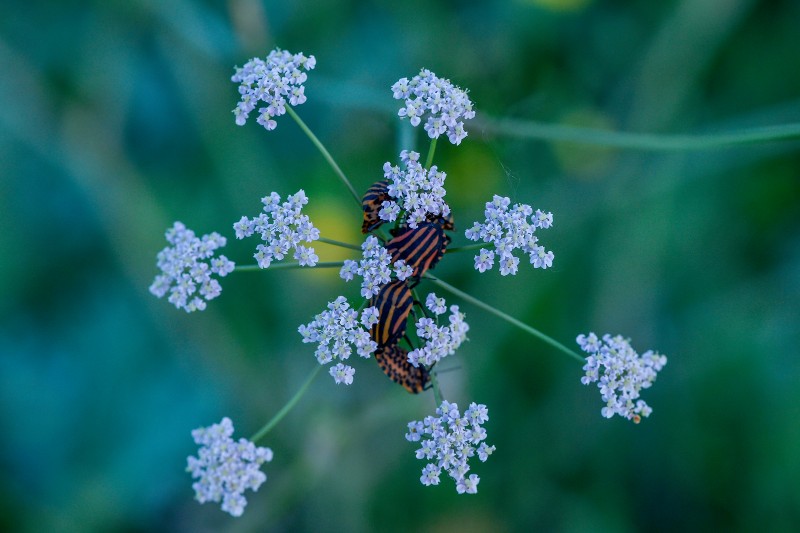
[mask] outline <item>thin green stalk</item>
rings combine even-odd
[[[534,328],[476,298],[437,278],[428,273],[423,276],[448,291],[506,321],[528,333],[584,364],[584,358],[557,341]]]
[[[348,189],[359,206],[361,205],[361,198],[357,193],[344,173],[324,146],[314,134],[290,106],[286,106],[286,111],[297,123],[304,132],[318,149],[337,175]]]
[[[616,148],[639,150],[664,151],[695,151],[729,147],[744,144],[780,141],[800,138],[800,123],[793,123],[744,129],[736,131],[714,134],[680,134],[670,135],[624,132],[536,122],[512,119],[485,121],[485,130],[502,136],[553,141],[562,141]]]
[[[314,369],[310,374],[304,383],[291,399],[285,404],[281,410],[256,433],[251,437],[250,441],[255,443],[265,436],[271,429],[281,421],[298,402],[306,392],[313,381],[323,367],[322,365],[315,365]]]
[[[318,237],[318,241],[340,247],[361,251],[361,246],[342,242],[322,237]]]
[[[425,168],[429,169],[432,164],[435,151],[438,139],[438,137],[432,139],[426,161]]]
[[[280,263],[271,265],[268,269],[263,269],[256,265],[243,265],[234,267],[234,271],[239,272],[269,270],[294,269],[297,268],[330,268],[341,267],[344,263],[341,261],[335,262],[319,262],[313,267],[301,267],[298,262]]]
[[[470,251],[476,250],[487,246],[487,243],[474,243],[459,247],[449,248],[446,249],[446,253],[450,254],[451,253]]]

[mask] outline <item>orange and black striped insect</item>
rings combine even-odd
[[[426,218],[428,222],[435,223],[440,223],[443,229],[447,231],[454,231],[455,229],[454,218],[451,211],[447,216],[436,215],[429,213]]]
[[[380,226],[384,221],[380,219],[378,214],[381,208],[383,202],[391,199],[388,193],[389,180],[380,180],[373,184],[366,192],[362,198],[362,207],[364,214],[364,219],[362,225],[362,233],[365,234]]]
[[[426,271],[434,267],[443,256],[451,239],[444,232],[445,219],[440,219],[435,222],[427,222],[419,224],[417,228],[402,228],[397,231],[393,239],[386,244],[386,248],[392,257],[392,262],[403,260],[414,269],[412,276],[417,278],[422,276]]]
[[[395,280],[381,287],[379,293],[372,298],[371,305],[378,309],[378,323],[372,326],[370,333],[372,339],[381,347],[395,344],[404,335],[406,328],[406,322],[413,304],[413,297],[410,289],[405,281]]]
[[[375,353],[375,358],[383,372],[393,381],[399,384],[412,394],[416,394],[424,390],[430,381],[430,377],[429,373],[424,366],[414,367],[408,360],[408,351],[400,347],[396,343],[392,345],[378,348]]]

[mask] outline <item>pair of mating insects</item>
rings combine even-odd
[[[414,270],[407,280],[395,280],[385,284],[371,301],[371,305],[378,309],[379,322],[370,329],[371,337],[378,345],[374,355],[380,367],[387,376],[410,392],[416,394],[425,389],[430,381],[430,373],[422,363],[417,368],[408,361],[408,350],[398,344],[404,338],[408,319],[414,302],[411,290],[428,269],[432,269],[442,257],[451,239],[444,232],[455,230],[452,215],[429,215],[427,220],[412,228],[403,223],[389,232],[394,237],[385,244],[393,263],[402,260]],[[380,180],[371,186],[362,198],[362,207],[364,214],[361,232],[365,234],[377,228],[384,222],[378,215],[384,201],[391,200],[388,190],[389,180]]]

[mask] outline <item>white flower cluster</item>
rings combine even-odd
[[[365,298],[369,298],[378,294],[382,286],[390,282],[392,274],[391,255],[375,236],[369,235],[362,245],[362,257],[361,261],[345,260],[340,272],[340,277],[348,282],[354,279],[355,274],[362,277],[361,295]],[[394,273],[400,281],[405,280],[413,274],[413,268],[402,260],[398,260],[394,265]]]
[[[235,264],[223,255],[213,259],[215,251],[226,245],[226,239],[216,232],[197,238],[194,232],[180,222],[175,222],[172,228],[168,229],[165,234],[167,241],[171,244],[157,254],[157,266],[163,273],[156,276],[149,289],[151,293],[160,298],[169,292],[168,301],[180,309],[190,312],[206,309],[206,303],[220,295],[222,289],[218,281],[210,276],[215,273],[222,278],[234,270]],[[196,292],[199,296],[192,297]]]
[[[338,363],[331,367],[329,371],[330,375],[333,377],[336,384],[344,383],[346,385],[352,385],[355,369],[342,363]]]
[[[425,345],[409,352],[408,359],[413,366],[418,368],[420,364],[429,367],[443,358],[454,353],[457,348],[466,340],[466,335],[470,326],[464,321],[465,315],[459,311],[459,306],[453,305],[450,307],[449,326],[438,326],[434,319],[424,317],[419,319],[416,324],[416,331],[419,338],[426,341]],[[437,316],[442,314],[446,311],[444,299],[430,293],[426,299],[426,306]]]
[[[432,71],[423,68],[418,75],[409,80],[405,77],[398,80],[391,88],[395,99],[404,100],[405,106],[399,110],[398,115],[402,118],[408,118],[414,127],[419,125],[422,117],[426,112],[430,113],[424,128],[430,138],[434,139],[446,133],[451,143],[457,145],[467,136],[463,120],[473,119],[475,115],[472,103],[469,98],[467,92],[452,84],[449,80],[437,77]]]
[[[444,200],[446,193],[443,185],[447,175],[434,165],[428,171],[419,162],[420,153],[404,150],[400,154],[400,158],[406,170],[401,170],[399,166],[392,166],[388,161],[383,165],[384,177],[389,180],[388,193],[393,200],[384,201],[378,215],[383,221],[394,222],[404,210],[407,214],[407,223],[412,228],[416,228],[418,224],[426,221],[429,214],[446,217],[450,214],[450,209]]]
[[[538,238],[535,234],[537,229],[547,229],[553,225],[553,213],[546,213],[537,209],[534,214],[533,209],[528,204],[515,204],[509,208],[510,198],[495,195],[492,201],[486,203],[484,223],[475,222],[473,226],[465,232],[467,238],[473,241],[481,240],[485,243],[494,244],[494,250],[482,249],[475,257],[475,269],[482,273],[494,266],[496,253],[499,257],[501,275],[516,274],[518,270],[519,258],[513,255],[513,250],[520,249],[528,256],[533,267],[545,269],[552,266],[554,254],[538,244]]]
[[[641,389],[649,388],[655,380],[658,372],[667,364],[667,358],[650,350],[639,356],[626,339],[620,336],[603,335],[602,341],[593,333],[579,335],[576,340],[583,351],[590,354],[583,369],[585,374],[580,381],[586,385],[596,381],[606,405],[601,411],[603,417],[610,418],[616,414],[639,424],[641,417],[648,417],[653,410],[643,401],[639,399]]]
[[[225,416],[220,423],[206,428],[199,428],[191,432],[195,442],[200,446],[197,457],[189,456],[187,460],[187,471],[191,473],[193,478],[200,478],[193,485],[196,499],[201,503],[222,501],[221,509],[236,517],[241,516],[247,503],[243,495],[244,491],[248,489],[256,491],[267,478],[260,468],[263,463],[272,461],[273,453],[269,448],[255,446],[253,442],[243,438],[236,442],[231,437],[234,430],[231,420]]]
[[[476,474],[466,475],[469,470],[468,459],[476,454],[483,463],[495,450],[495,446],[488,446],[485,441],[487,434],[482,424],[489,420],[487,406],[472,402],[462,418],[456,404],[443,401],[440,407],[435,410],[438,417],[428,416],[422,421],[413,421],[408,424],[408,432],[405,436],[409,442],[420,442],[420,447],[416,452],[416,458],[431,461],[422,470],[421,483],[427,486],[438,485],[440,473],[444,470],[456,481],[456,489],[459,494],[468,493],[477,493],[477,486],[480,480]]]
[[[426,298],[425,304],[428,309],[432,312],[437,315],[443,314],[446,310],[446,302],[444,298],[438,296],[434,293],[429,293]]]
[[[377,348],[377,343],[370,338],[369,329],[378,322],[378,310],[374,307],[368,307],[361,312],[360,322],[358,312],[351,308],[345,297],[339,296],[335,301],[328,304],[328,309],[317,315],[313,321],[306,325],[302,325],[297,329],[303,338],[303,343],[319,343],[314,355],[320,364],[324,365],[336,359],[343,361],[347,360],[352,353],[352,345],[354,345],[359,356],[369,359]],[[355,370],[347,365],[339,363],[330,369],[330,373],[337,384],[342,383],[348,385],[352,383]]]
[[[254,57],[241,68],[237,67],[231,81],[240,83],[239,90],[242,99],[233,111],[237,125],[244,125],[250,114],[261,101],[267,106],[259,108],[257,122],[268,130],[276,129],[277,124],[273,117],[284,115],[287,97],[291,106],[300,105],[306,101],[303,85],[307,79],[306,71],[314,69],[316,61],[314,56],[306,56],[301,53],[292,54],[284,50],[275,49],[267,56],[266,61]]]
[[[313,248],[300,245],[300,242],[312,242],[319,239],[320,233],[314,226],[307,215],[302,214],[302,208],[309,202],[302,189],[293,195],[288,196],[286,201],[281,204],[281,197],[275,192],[261,199],[264,206],[263,213],[251,220],[244,216],[233,225],[237,239],[242,239],[258,233],[266,244],[259,244],[254,255],[260,269],[269,268],[273,259],[282,260],[291,249],[295,250],[294,257],[301,266],[315,266],[319,259]]]

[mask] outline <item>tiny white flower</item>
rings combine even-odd
[[[434,293],[429,293],[426,299],[426,307],[432,312],[437,315],[443,314],[446,310],[446,303],[444,298],[439,297]]]
[[[347,365],[342,364],[341,362],[336,365],[331,367],[329,371],[330,375],[334,378],[335,383],[338,384],[344,383],[346,385],[351,385],[353,381],[353,376],[355,372],[355,369]]]

